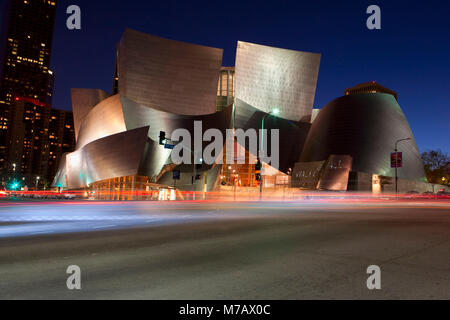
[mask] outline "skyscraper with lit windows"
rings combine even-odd
[[[53,73],[50,69],[50,61],[56,10],[56,0],[6,0],[3,12],[0,40],[0,171],[4,174],[9,171],[7,158],[9,153],[10,134],[16,101],[23,98],[32,99],[38,104],[50,107],[52,98],[53,86]]]

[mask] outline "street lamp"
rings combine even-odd
[[[276,116],[281,113],[279,112],[281,111],[277,108],[274,108],[276,109],[273,109],[271,113],[272,115]]]
[[[405,138],[403,139],[398,139],[395,143],[395,185],[396,197],[398,197],[398,173],[397,175],[398,167],[398,150],[397,146],[399,142],[404,141],[411,140],[411,138]]]
[[[276,108],[274,108],[271,112],[263,116],[262,120],[261,129],[260,149],[260,153],[258,157],[259,161],[261,164],[260,184],[260,200],[262,200],[263,179],[263,164],[260,158],[263,153],[264,149],[263,139],[264,135],[263,136],[264,128],[264,122],[266,117],[273,116],[275,117],[279,115],[280,113],[280,109]]]
[[[196,162],[198,157],[197,155],[197,151],[195,149],[194,151],[190,150],[193,154],[193,177],[192,181],[193,191],[193,200],[197,199],[196,198],[196,182],[197,170],[197,166]],[[203,163],[203,158],[199,158],[200,164],[197,165],[201,166]]]
[[[16,176],[16,163],[13,163],[12,165],[13,167],[13,171],[12,176],[13,182],[15,182]]]
[[[37,192],[38,188],[38,183],[40,179],[40,178],[38,175],[36,178],[36,188],[35,188]]]

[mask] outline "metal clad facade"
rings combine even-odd
[[[115,95],[104,100],[92,109],[90,111],[82,123],[77,141],[77,149],[81,148],[85,145],[98,139],[106,137],[112,134],[126,131],[126,128],[121,104],[120,95]]]
[[[222,61],[223,50],[215,48],[186,43],[162,38],[128,29],[127,28],[120,42],[118,50],[118,87],[119,93],[139,103],[161,110],[177,114],[185,114],[198,115],[214,113],[216,106],[217,85]]]
[[[109,97],[109,94],[102,90],[98,89],[90,89],[72,88],[71,91],[72,106],[74,119],[75,136],[77,140],[78,138],[79,130],[84,119],[92,108],[105,99]]]
[[[390,153],[394,150],[395,140],[409,137],[413,140],[403,142],[398,145],[399,152],[403,152],[404,167],[398,171],[399,178],[424,181],[425,175],[423,163],[412,132],[407,120],[393,95],[382,93],[370,93],[364,94],[350,95],[338,98],[331,102],[322,109],[313,124],[307,138],[300,162],[317,161],[326,160],[331,154],[349,155],[353,158],[352,171],[389,176],[394,176],[394,170],[391,166],[390,159]]]
[[[138,174],[141,161],[147,140],[148,126],[112,135],[96,140],[73,152],[66,155],[66,160],[61,163],[59,172],[53,184],[57,186],[66,186],[70,189],[76,189],[84,187],[94,182],[108,179],[118,177],[134,175]]]
[[[277,108],[281,110],[280,116],[290,120],[299,121],[310,121],[315,94],[321,55],[319,54],[276,48],[239,41],[237,49],[235,72],[236,80],[235,97],[265,112],[270,113],[272,109]]]

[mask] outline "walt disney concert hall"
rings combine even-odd
[[[63,156],[53,185],[71,190],[92,189],[106,199],[131,199],[133,192],[166,188],[193,191],[209,191],[237,187],[256,188],[260,182],[255,155],[250,152],[247,144],[236,143],[230,147],[243,150],[246,164],[174,164],[171,159],[171,149],[161,143],[161,132],[165,132],[167,141],[174,130],[184,128],[194,135],[194,121],[202,121],[202,132],[212,128],[219,129],[224,135],[227,129],[259,130],[264,120],[264,129],[279,129],[279,166],[274,168],[264,162],[264,187],[271,188],[284,185],[296,188],[331,190],[373,190],[380,179],[394,176],[389,157],[397,138],[411,137],[409,141],[398,146],[403,153],[404,170],[399,170],[399,178],[406,181],[409,188],[425,185],[423,165],[411,131],[394,92],[375,83],[369,83],[346,90],[344,97],[335,100],[320,110],[313,109],[321,55],[260,45],[241,41],[237,43],[235,67],[222,67],[222,49],[171,40],[127,29],[118,43],[112,94],[98,89],[71,89],[76,139],[76,150]],[[279,112],[275,117],[272,112],[276,108]]]

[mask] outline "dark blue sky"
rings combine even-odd
[[[335,98],[343,95],[344,89],[362,82],[374,80],[398,92],[399,102],[409,121],[421,152],[434,147],[450,153],[450,26],[449,22],[450,8],[448,1],[435,0],[419,1],[300,1],[238,1],[126,0],[97,0],[93,1],[59,0],[52,59],[56,79],[53,106],[59,108],[70,109],[70,87],[100,88],[110,92],[112,86],[115,46],[126,27],[173,39],[216,47],[224,49],[224,65],[234,65],[236,42],[240,40],[284,48],[323,53],[316,95],[315,106],[322,107]],[[71,4],[80,5],[82,12],[82,31],[69,31],[66,27],[66,8]],[[380,5],[382,14],[382,30],[371,31],[366,28],[366,8],[372,4]]]

